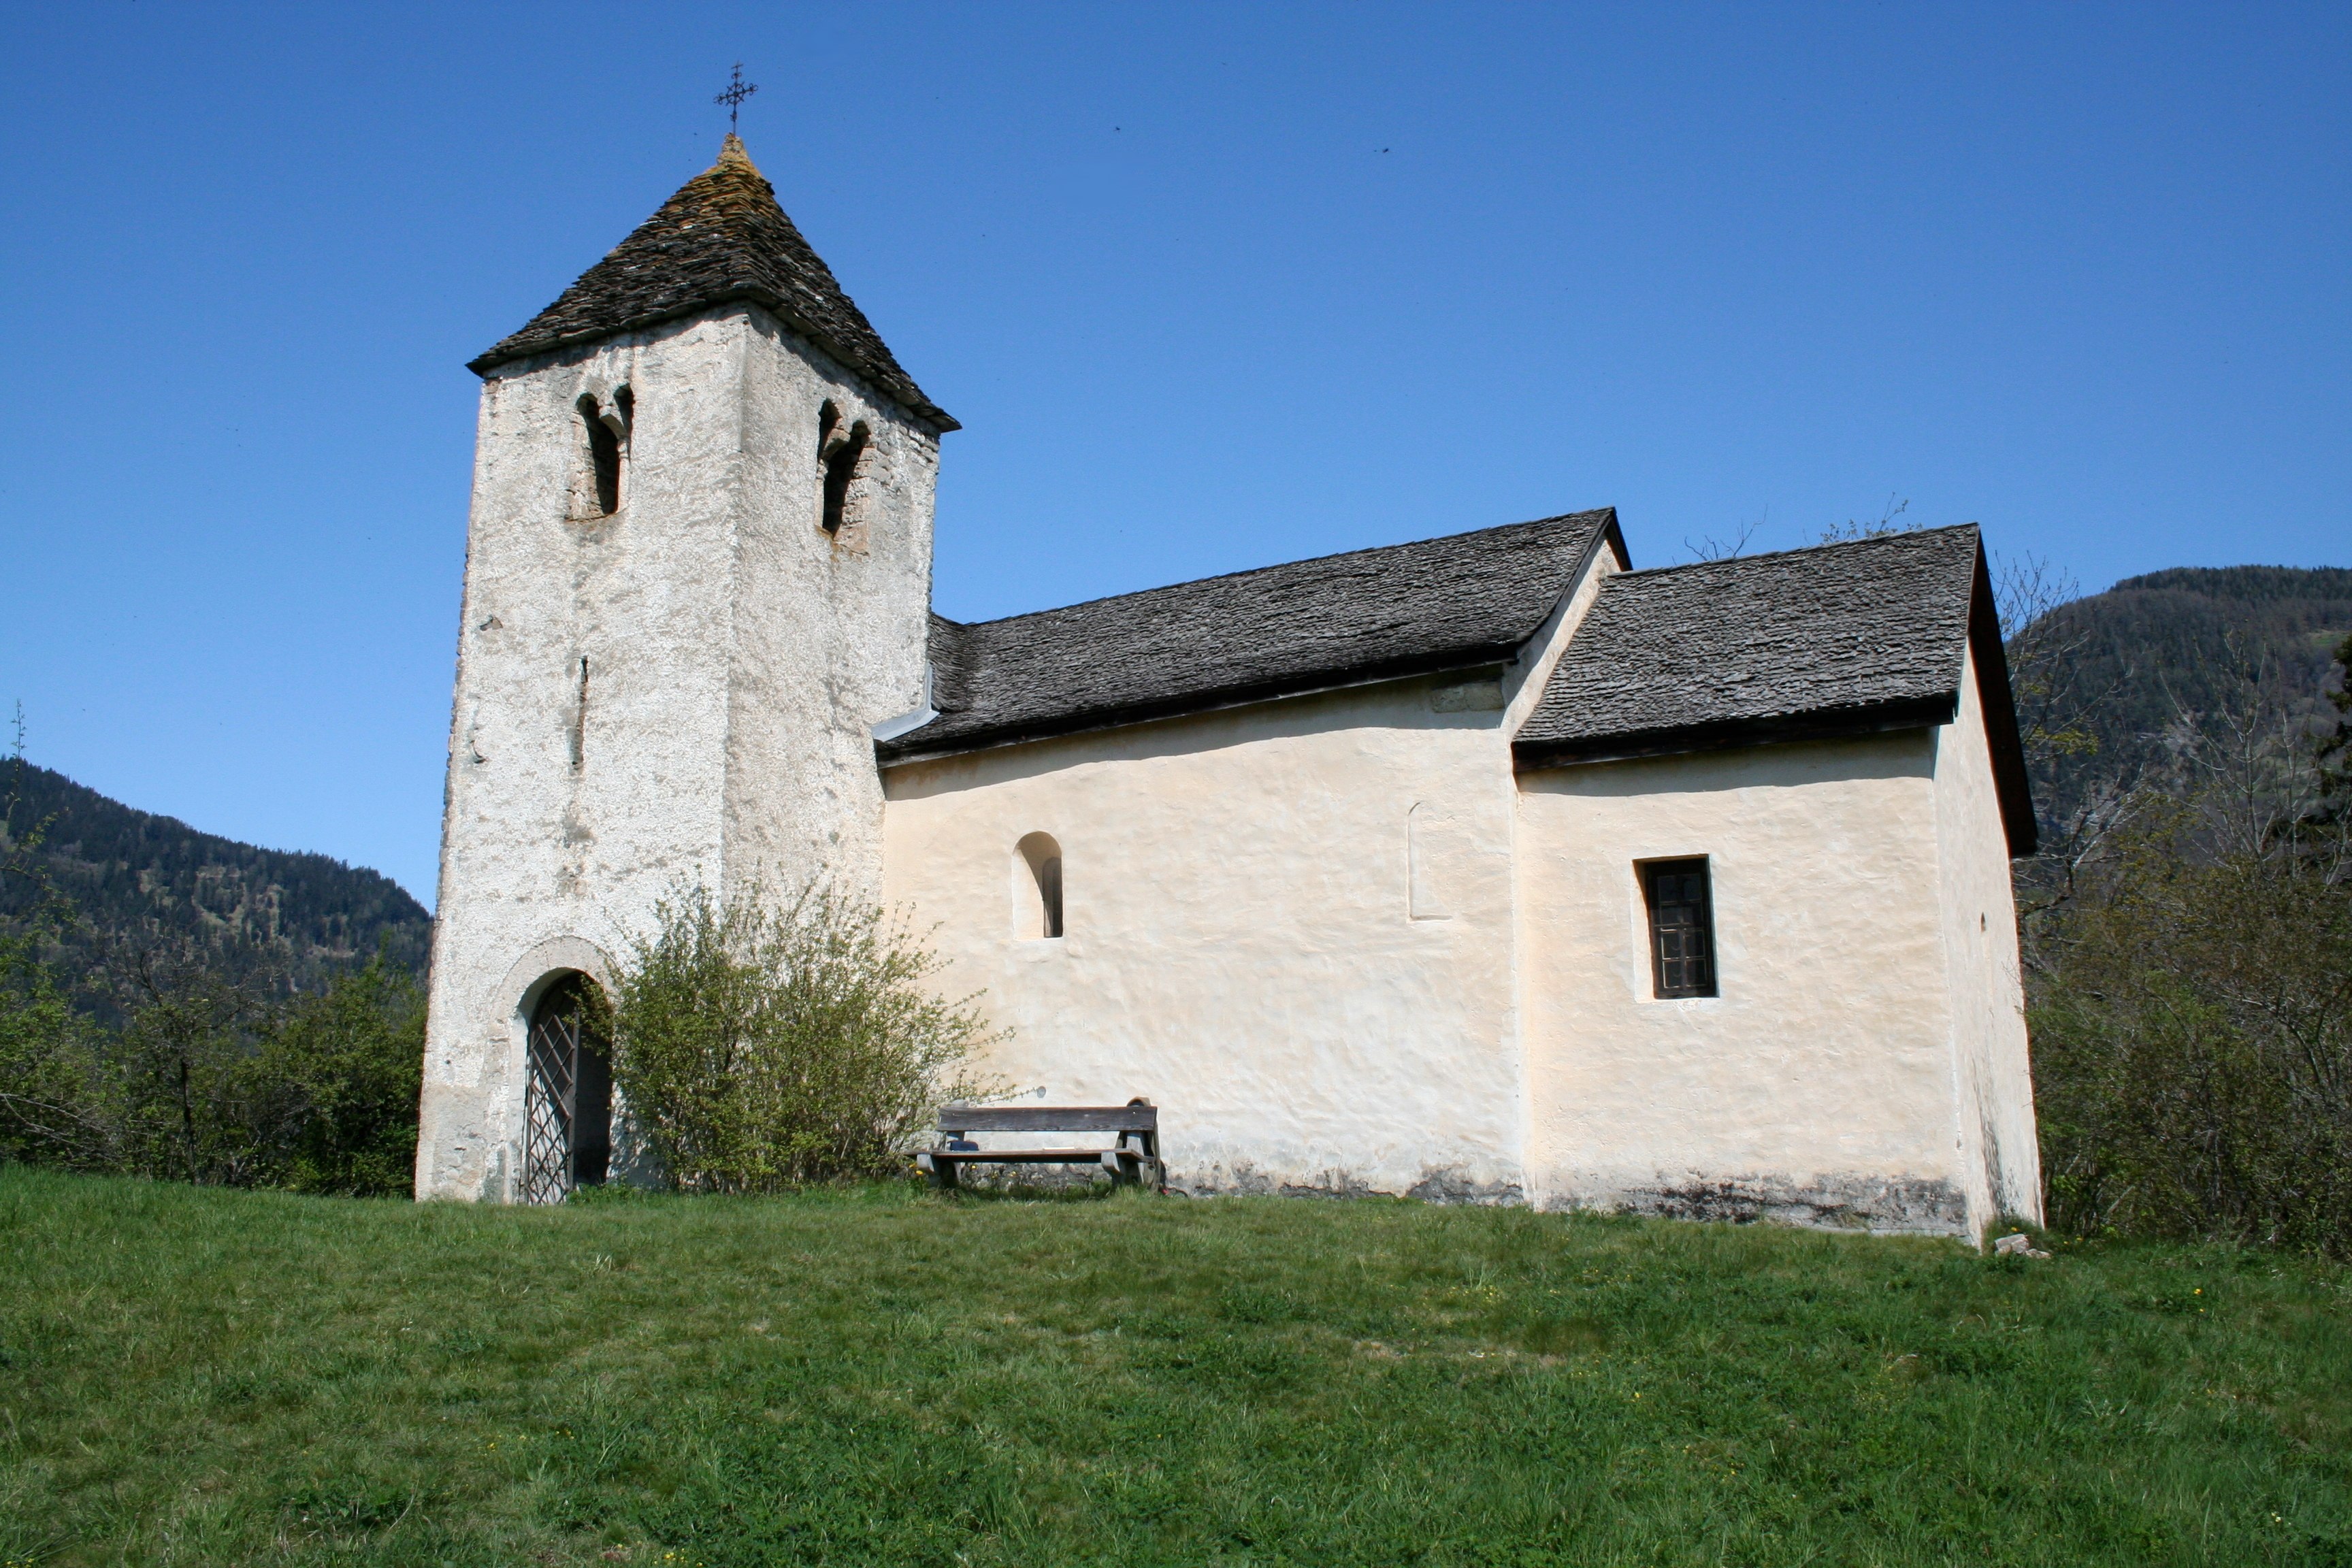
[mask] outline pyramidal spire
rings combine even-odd
[[[499,366],[521,358],[642,328],[740,300],[758,304],[911,415],[940,432],[961,427],[920,391],[783,211],[740,138],[729,132],[712,166],[682,186],[661,208],[526,325],[469,363],[468,368],[486,377]]]

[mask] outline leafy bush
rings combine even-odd
[[[2126,888],[2068,921],[2068,941],[2032,1009],[2038,1088],[2053,1221],[2074,1229],[2259,1240],[2352,1255],[2352,890],[2257,859],[2207,866],[2157,863],[2152,852]]]
[[[2352,780],[2344,764],[2352,727],[2352,639],[2344,641],[2326,681],[2312,691],[2277,679],[2267,656],[2241,659],[2236,694],[2200,710],[2179,706],[2164,736],[2164,763],[2107,787],[2046,845],[2044,861],[2027,874],[2023,928],[2037,1099],[2051,1220],[2067,1230],[2262,1241],[2352,1256]]]
[[[158,933],[150,943],[116,955],[110,968],[112,995],[126,1021],[119,1031],[97,1036],[108,1112],[114,1121],[122,1172],[225,1186],[265,1184],[276,1153],[275,1125],[286,1113],[283,1099],[256,1079],[247,1065],[262,1050],[273,1023],[270,994],[255,984],[229,978],[205,945]]]
[[[413,974],[379,956],[364,967],[336,978],[325,993],[300,996],[280,1009],[259,1050],[241,1065],[249,1104],[268,1107],[267,1141],[271,1158],[268,1184],[306,1192],[398,1195],[413,1190],[425,1022],[425,997]]]
[[[193,950],[169,961],[152,951],[134,956],[121,988],[128,1023],[112,1031],[71,1007],[55,974],[40,962],[34,934],[0,939],[0,1159],[211,1184],[278,1186],[317,1192],[394,1196],[411,1189],[424,1039],[424,998],[413,976],[379,958],[332,981],[324,994],[279,997],[221,978]]]
[[[811,886],[783,907],[757,886],[723,903],[698,887],[657,906],[655,934],[637,941],[615,984],[613,1079],[628,1114],[673,1184],[690,1192],[749,1192],[894,1172],[929,1113],[944,1100],[984,1091],[966,1065],[989,1037],[971,998],[944,1002],[926,984],[943,965],[895,918],[825,888]]]
[[[119,1120],[107,1101],[102,1067],[94,1047],[97,1029],[73,1009],[55,973],[41,961],[37,931],[0,935],[0,1160],[47,1163],[68,1169],[104,1171],[121,1169]]]

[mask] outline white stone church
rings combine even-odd
[[[565,1009],[683,883],[794,885],[814,876],[908,910],[1005,1037],[987,1068],[1050,1105],[1156,1103],[1170,1186],[1192,1193],[1389,1194],[1973,1235],[2001,1214],[2038,1215],[2040,1182],[2009,862],[2035,838],[1997,616],[1974,527],[1636,572],[1609,509],[1296,563],[970,626],[930,611],[934,478],[950,417],[903,371],[730,135],[719,158],[530,322],[486,353],[450,751],[417,1178],[418,1195],[540,1202],[607,1172],[613,1115],[604,1062]]]

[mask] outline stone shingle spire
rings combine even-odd
[[[634,330],[733,300],[754,301],[920,421],[942,432],[959,424],[924,395],[780,206],[772,185],[754,166],[740,141],[730,132],[714,165],[679,189],[658,211],[526,325],[468,363],[484,377],[502,363],[569,345]]]

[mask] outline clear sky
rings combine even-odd
[[[737,58],[757,84],[741,132],[789,211],[922,386],[967,426],[944,442],[935,593],[943,614],[982,619],[1232,569],[1614,504],[1638,567],[1753,527],[1750,550],[1788,547],[1907,499],[1906,521],[1982,521],[1997,552],[2043,554],[2089,587],[2170,564],[2352,564],[2352,5],[1187,6],[489,5],[257,7],[86,0],[0,7],[0,291],[9,320],[0,470],[0,702],[23,701],[29,756],[124,800],[236,837],[371,864],[432,900],[477,386],[462,362],[520,325],[713,157],[726,114],[709,101]]]

